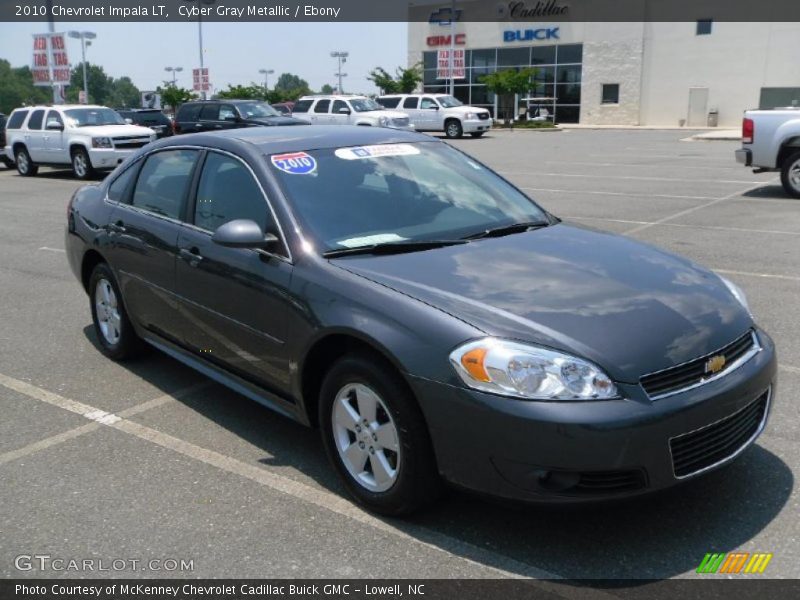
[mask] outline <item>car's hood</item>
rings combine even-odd
[[[286,116],[274,116],[272,117],[262,117],[245,119],[244,122],[254,124],[270,126],[301,125],[307,125],[307,123],[298,119]]]
[[[107,137],[136,136],[149,137],[155,133],[151,128],[141,126],[128,124],[124,125],[110,125],[78,127],[75,131],[81,134],[96,137]]]
[[[383,256],[363,256],[335,259],[334,264],[438,308],[483,330],[486,334],[532,342],[572,352],[596,362],[618,381],[637,382],[640,376],[705,355],[729,343],[753,325],[750,316],[713,271],[631,239],[563,224],[528,232],[420,252]]]
[[[357,112],[353,113],[353,116],[366,116],[378,118],[381,117],[386,117],[390,119],[399,119],[408,118],[408,113],[392,110],[375,110],[373,111]]]
[[[489,111],[485,110],[487,109],[475,107],[464,105],[460,106],[442,109],[449,113],[461,114],[472,113],[484,113]]]

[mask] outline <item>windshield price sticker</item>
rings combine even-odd
[[[304,152],[296,152],[271,156],[271,161],[274,167],[284,172],[291,174],[308,174],[313,173],[316,169],[317,164],[314,158]]]
[[[345,148],[340,148],[335,151],[335,155],[340,158],[346,160],[353,160],[369,158],[376,158],[390,156],[401,156],[416,155],[420,154],[419,149],[409,144],[383,144],[377,145]]]

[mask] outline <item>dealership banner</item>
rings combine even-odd
[[[70,65],[66,48],[65,37],[64,33],[42,33],[33,35],[33,51],[31,67],[34,86],[47,86],[69,84],[70,80]]]
[[[443,579],[427,580],[397,579],[393,580],[287,579],[237,580],[231,579],[128,579],[21,579],[0,581],[0,600],[316,600],[485,600],[534,600],[583,599],[663,600],[704,598],[723,598],[727,600],[799,597],[800,581],[788,580],[743,578],[737,579],[673,580],[577,580],[498,579],[486,580]]]
[[[0,21],[22,22],[54,20],[58,22],[84,22],[101,21],[122,22],[145,21],[153,22],[220,21],[234,22],[281,21],[327,21],[331,22],[402,21],[426,22],[442,24],[452,21],[487,22],[538,22],[595,21],[618,22],[693,21],[710,18],[717,21],[762,22],[800,21],[800,2],[794,0],[640,0],[457,0],[454,8],[448,0],[282,0],[275,2],[252,0],[217,0],[213,2],[192,2],[184,0],[160,0],[156,3],[146,3],[135,0],[0,0]]]
[[[451,63],[450,50],[439,50],[437,53],[437,79],[465,79],[465,49],[454,49]],[[451,72],[451,65],[452,63],[452,75]]]

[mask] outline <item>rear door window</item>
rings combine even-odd
[[[190,183],[191,175],[199,151],[186,149],[157,152],[149,156],[141,169],[131,201],[132,205],[152,213],[174,219],[179,219],[182,211],[183,202]]]
[[[314,108],[314,113],[327,113],[329,109],[330,105],[330,99],[322,99],[324,100],[319,100]]]
[[[200,113],[200,120],[218,120],[219,110],[219,105],[215,104],[205,104]]]
[[[203,106],[199,104],[184,104],[179,110],[176,120],[181,121],[197,121],[199,118],[200,112]]]
[[[305,99],[307,100],[298,100],[292,108],[291,112],[296,113],[307,113],[309,109],[313,102],[312,100]]]
[[[418,99],[417,97],[408,97],[404,100],[403,104],[403,108],[406,109],[417,109]]]
[[[24,121],[29,111],[27,110],[22,110],[20,111],[15,111],[10,117],[7,124],[6,129],[19,129]]]
[[[28,129],[33,130],[40,130],[43,124],[44,116],[45,111],[42,108],[38,110],[34,110],[28,122]]]

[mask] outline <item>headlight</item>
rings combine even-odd
[[[477,118],[477,117],[476,113],[469,112],[465,114],[465,119],[468,120],[472,120]]]
[[[486,338],[460,346],[450,354],[450,361],[465,384],[471,388],[502,395],[535,400],[582,400],[605,399],[617,397],[617,389],[611,380],[600,368],[585,360],[552,350],[494,338]]]
[[[106,137],[97,137],[92,139],[92,148],[112,148],[111,138]]]
[[[157,139],[157,135],[155,133],[151,135],[150,136],[150,142],[152,142],[156,140]]]
[[[754,317],[752,313],[745,295],[743,291],[740,287],[721,275],[718,275],[722,281],[726,286],[732,294],[740,303],[745,309],[751,317]]]
[[[384,116],[382,116],[378,118],[378,124],[385,127],[385,126],[389,125],[390,121],[389,117]]]

